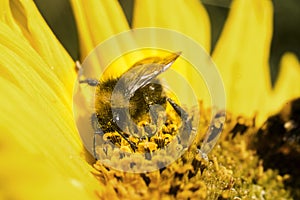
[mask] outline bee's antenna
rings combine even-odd
[[[75,63],[76,68],[78,71],[78,77],[80,85],[82,83],[86,83],[90,86],[95,86],[99,85],[99,81],[95,79],[89,79],[89,78],[81,80],[81,76],[83,76],[83,68],[80,62],[80,61],[77,60]]]
[[[80,85],[81,83],[85,83],[89,85],[90,86],[94,86],[94,87],[99,85],[99,81],[95,79],[91,79],[87,78],[89,79],[79,80]]]

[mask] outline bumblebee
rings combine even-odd
[[[269,168],[278,169],[281,175],[289,174],[291,176],[286,184],[292,187],[300,189],[300,172],[299,170],[300,156],[300,97],[287,103],[286,104],[279,113],[269,117],[266,121],[258,131],[255,140],[255,147],[259,156],[263,161],[264,168]],[[299,190],[297,194],[299,198],[300,196]]]
[[[141,60],[136,63],[128,70],[119,77],[115,78],[110,78],[106,80],[102,81],[91,79],[87,79],[79,80],[79,83],[88,85],[96,88],[95,99],[95,112],[91,117],[91,124],[94,131],[93,144],[93,150],[94,156],[97,160],[96,147],[96,135],[103,137],[104,134],[111,133],[116,133],[128,143],[133,152],[138,150],[138,143],[148,139],[153,136],[158,134],[158,131],[164,126],[172,124],[166,115],[166,108],[168,103],[171,107],[180,118],[181,122],[180,133],[183,137],[188,138],[192,128],[192,119],[185,110],[178,105],[175,101],[168,97],[161,84],[157,76],[170,68],[180,55],[180,53],[174,53],[165,57],[151,57]],[[116,135],[113,142],[115,145],[117,140],[120,146],[121,141]],[[141,126],[139,125],[141,121],[146,122]]]

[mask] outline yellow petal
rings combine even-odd
[[[75,132],[74,127],[70,127],[70,123],[71,113],[61,116],[57,109],[45,109],[51,108],[51,104],[46,99],[43,103],[39,99],[39,88],[32,94],[26,92],[1,77],[0,80],[1,88],[1,94],[6,98],[1,98],[0,103],[1,114],[0,115],[1,123],[0,130],[1,128],[0,141],[1,145],[0,152],[0,178],[3,183],[1,186],[1,196],[4,199],[98,199],[96,192],[101,192],[101,186],[91,173],[91,168],[80,155],[81,147],[70,132]],[[37,77],[33,77],[32,81],[38,82]],[[63,117],[69,118],[69,120],[62,120]],[[17,66],[10,66],[15,68]]]
[[[243,114],[246,116],[251,116],[257,111],[261,110],[261,102],[265,101],[271,88],[268,62],[269,56],[269,51],[272,33],[272,23],[273,9],[271,1],[267,0],[262,1],[260,0],[247,1],[241,0],[237,0],[232,3],[230,12],[222,33],[220,38],[213,53],[213,58],[219,68],[224,81],[228,104],[227,105],[228,110],[236,114]]]
[[[73,62],[71,58],[65,50],[51,31],[42,17],[34,4],[32,0],[5,0],[0,2],[0,20],[4,23],[8,25],[14,32],[19,34],[22,37],[26,38],[27,41],[41,57],[47,65],[46,67],[50,68],[55,74],[58,82],[62,82],[67,91],[70,97],[72,95],[72,91],[75,74]]]
[[[178,0],[136,0],[134,8],[133,25],[134,28],[151,27],[155,27],[166,28],[178,31],[190,37],[195,40],[202,45],[204,49],[208,52],[210,51],[210,24],[208,15],[206,11],[199,1],[197,0],[182,1]]]
[[[0,90],[2,97],[0,101],[0,117],[1,123],[0,128],[1,132],[0,137],[0,178],[5,184],[1,184],[1,198],[8,199],[98,199],[97,194],[104,192],[104,185],[101,186],[91,173],[93,170],[86,160],[81,142],[74,123],[71,100],[72,89],[67,90],[74,82],[73,63],[65,51],[57,45],[57,51],[50,53],[58,58],[55,62],[60,68],[56,70],[49,67],[49,58],[45,58],[47,51],[56,49],[48,43],[49,39],[44,38],[36,44],[33,42],[37,39],[30,35],[40,32],[46,35],[53,34],[42,28],[44,22],[35,21],[35,26],[29,21],[34,20],[26,15],[20,18],[14,16],[9,13],[29,10],[34,13],[38,13],[31,1],[10,1],[10,5],[16,3],[14,11],[7,7],[7,15],[2,12],[2,17],[0,23],[0,67],[1,71],[0,84]],[[26,27],[30,27],[30,32],[24,33]],[[66,55],[66,62],[62,59],[61,55]],[[65,83],[64,76],[70,81]],[[26,5],[18,4],[18,2],[26,3]]]
[[[299,85],[300,81],[300,66],[299,61],[296,55],[292,53],[288,52],[283,55],[281,59],[280,66],[279,76],[275,84],[275,88],[270,97],[269,104],[269,108],[267,109],[273,113],[277,111],[282,107],[284,103],[295,98],[299,98],[300,96],[300,89]]]
[[[87,1],[79,0],[71,0],[71,2],[76,20],[77,25],[79,34],[81,59],[82,60],[87,56],[90,51],[100,43],[115,34],[119,33],[123,31],[130,30],[124,14],[117,0],[100,0],[102,1],[92,0]]]

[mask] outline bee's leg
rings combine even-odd
[[[123,131],[116,125],[116,127],[115,127],[117,132],[118,132],[123,139],[128,142],[130,146],[133,150],[134,151],[138,150],[137,149],[137,146],[131,141],[128,139],[129,138],[125,136]]]
[[[96,135],[98,135],[103,136],[104,134],[100,127],[96,113],[93,113],[91,116],[91,121],[92,127],[94,131],[93,138],[93,154],[96,159],[97,159],[96,148]]]
[[[133,123],[132,124],[129,115],[130,114],[126,112],[126,109],[121,108],[123,109],[114,108],[112,111],[113,113],[113,121],[112,126],[114,130],[118,132],[123,139],[128,142],[132,149],[135,151],[137,150],[137,146],[125,136],[124,131],[124,130],[127,126],[129,130],[128,130],[129,132],[134,131],[137,129]]]
[[[192,117],[189,117],[188,113],[171,99],[169,98],[167,98],[167,100],[174,109],[179,116],[181,117],[182,123],[181,127],[180,128],[180,134],[181,138],[180,139],[183,144],[183,145],[187,145],[188,141],[190,136],[191,131],[193,130],[192,123]]]

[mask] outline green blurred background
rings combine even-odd
[[[300,57],[300,27],[299,29],[300,21],[300,0],[273,0],[274,8],[274,30],[271,48],[271,53],[270,62],[272,82],[275,81],[278,69],[280,58],[284,52],[289,51],[296,53],[299,59]],[[34,0],[45,19],[58,38],[68,51],[75,61],[79,55],[78,47],[79,49],[76,27],[71,8],[68,0],[53,0],[49,1],[41,0]],[[213,49],[220,34],[230,8],[231,0],[201,0],[208,12],[210,17],[212,29],[212,45]],[[119,0],[119,1],[125,12],[128,21],[131,23],[134,0]]]

